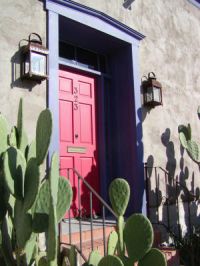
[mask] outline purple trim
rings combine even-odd
[[[59,152],[59,109],[58,82],[58,14],[50,11],[48,13],[48,44],[50,53],[49,54],[49,72],[48,101],[48,105],[52,113],[53,119],[53,126],[52,139],[49,150],[49,155],[51,156],[54,151]]]
[[[189,0],[189,2],[190,2],[197,7],[200,8],[200,0]]]
[[[72,9],[100,19],[101,20],[118,29],[138,40],[142,40],[145,36],[142,34],[127,26],[111,17],[105,14],[104,13],[91,8],[69,0],[46,0],[46,7],[48,10],[48,6],[47,3],[55,3]]]
[[[145,188],[144,167],[143,163],[144,153],[143,143],[142,114],[141,93],[141,81],[139,78],[139,47],[135,46],[132,45],[132,51],[133,73],[134,90],[135,110],[136,132],[136,150],[137,152],[135,165],[137,165],[137,171],[134,186],[137,186],[134,190],[134,201],[138,201],[139,198],[138,207],[138,211],[142,211],[142,213],[146,215],[146,199]]]
[[[137,174],[136,181],[133,187],[135,192],[133,195],[137,206],[136,207],[139,212],[142,210],[144,214],[146,211],[145,201],[142,201],[142,197],[144,192],[144,182],[143,159],[142,127],[141,120],[141,111],[140,88],[139,65],[139,40],[143,39],[144,36],[119,22],[100,12],[68,0],[46,0],[46,6],[49,15],[48,28],[49,34],[48,38],[49,42],[49,49],[50,53],[49,58],[49,96],[48,100],[49,106],[52,111],[54,120],[53,136],[50,148],[50,154],[54,151],[59,151],[59,128],[58,83],[58,34],[59,30],[58,19],[58,15],[62,15],[68,18],[70,18],[80,23],[99,30],[104,33],[131,44],[132,48],[132,59],[130,59],[133,64],[133,80],[132,85],[134,92],[135,101],[134,103],[135,123],[136,133],[134,129],[136,141],[134,149],[136,158],[134,162],[134,166]],[[101,170],[105,173],[105,168]]]

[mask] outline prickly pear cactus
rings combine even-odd
[[[153,242],[153,230],[152,226],[150,222],[146,217],[141,214],[134,214],[130,216],[126,222],[124,230],[124,240],[129,258],[135,261],[135,262],[139,260],[151,249]]]
[[[58,156],[55,152],[52,157],[49,177],[50,197],[50,202],[49,223],[48,232],[47,253],[47,257],[49,262],[51,266],[57,266],[57,255],[58,243],[57,234],[58,236],[57,227],[57,218],[56,209],[58,194],[59,174],[59,160]]]
[[[45,230],[48,226],[48,219],[50,204],[50,195],[49,180],[46,180],[42,185],[40,189],[39,194],[37,198],[35,208],[33,222],[33,227],[34,231],[40,233],[45,231]],[[57,222],[60,222],[66,212],[70,207],[73,195],[71,186],[69,182],[66,178],[62,177],[59,177],[58,192],[58,196],[56,208],[57,216]]]
[[[181,144],[183,148],[185,148],[188,154],[194,162],[200,164],[200,146],[197,142],[192,139],[191,127],[189,123],[188,126],[180,125],[179,125],[178,129],[179,135],[179,139]],[[199,112],[200,108],[199,106],[197,112],[197,113],[199,117]]]
[[[0,137],[1,135],[0,142],[0,154],[2,154],[5,150],[6,152],[6,150],[8,146],[7,142],[8,128],[7,122],[3,115],[1,113],[0,116]]]
[[[9,145],[15,147],[17,147],[17,129],[14,125],[14,127],[12,127],[10,134],[8,138]]]
[[[117,178],[113,180],[109,187],[109,195],[110,199],[113,209],[118,216],[120,216],[124,215],[125,212],[129,201],[130,195],[130,189],[129,185],[125,179],[119,178]]]
[[[30,239],[32,231],[32,225],[31,227],[32,221],[32,219],[30,214],[24,212],[23,208],[23,204],[20,200],[16,200],[15,204],[14,217],[14,224],[16,231],[16,235],[18,247],[21,249],[24,249],[27,242]]]
[[[99,252],[98,250],[95,250],[91,252],[89,256],[88,265],[90,266],[90,265],[94,266],[98,266],[100,261],[102,258],[102,257]]]
[[[28,161],[25,174],[24,189],[24,210],[27,211],[31,208],[38,194],[40,181],[40,172],[39,167],[35,158],[33,158]]]
[[[28,162],[31,158],[36,158],[36,140],[34,139],[28,147],[27,150],[27,156],[26,157]]]
[[[187,149],[188,153],[190,156],[194,161],[199,163],[200,161],[200,150],[198,145],[195,141],[191,140],[190,139],[187,143]]]
[[[118,228],[119,244],[119,250],[118,250],[120,255],[122,255],[120,256],[124,255],[125,251],[124,242],[124,227],[125,223],[124,222],[124,218],[123,216],[119,216],[118,219]]]
[[[123,262],[116,256],[106,255],[108,256],[103,257],[100,261],[98,265],[99,266],[124,266]]]
[[[180,125],[178,128],[179,135],[179,139],[182,145],[186,150],[187,148],[187,143],[190,139],[191,141],[191,128],[189,123],[187,127],[183,125]]]
[[[26,167],[26,161],[24,156],[22,152],[14,147],[10,147],[5,153],[3,157],[3,171],[6,185],[12,195],[13,195],[20,200],[22,200],[24,195],[24,179]]]
[[[157,249],[153,248],[138,262],[138,266],[167,266],[166,260],[164,254],[160,251]]]
[[[52,117],[51,113],[49,109],[46,109],[40,113],[37,123],[36,132],[36,157],[39,165],[42,164],[46,156],[49,146],[51,138],[52,130]]]
[[[69,254],[69,258],[70,266],[77,266],[77,253],[75,247],[76,246],[71,246],[71,248]]]
[[[57,238],[58,234],[57,230],[58,224],[69,207],[72,199],[72,190],[69,182],[64,178],[59,176],[59,157],[55,154],[53,155],[49,174],[42,185],[39,183],[42,178],[40,172],[40,166],[43,162],[48,151],[52,130],[52,117],[50,111],[47,109],[42,112],[38,118],[36,132],[36,139],[29,145],[23,122],[23,101],[21,99],[19,104],[17,126],[13,126],[9,135],[8,132],[8,126],[5,118],[0,113],[0,192],[1,198],[0,203],[0,252],[1,254],[3,244],[6,243],[3,248],[7,247],[4,259],[8,265],[31,265],[35,262],[38,265],[58,266],[57,255]],[[43,255],[47,264],[43,264],[44,261],[38,259],[42,256],[38,252],[37,234],[40,230],[34,232],[35,219],[39,224],[42,220],[47,221],[40,232],[48,232],[48,243],[47,254]],[[1,234],[4,223],[5,234]],[[38,215],[40,219],[36,219]]]
[[[108,248],[107,254],[110,255],[114,255],[117,248],[118,240],[118,235],[116,231],[112,231],[109,236],[108,241],[107,249]]]

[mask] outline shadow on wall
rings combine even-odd
[[[15,87],[29,90],[30,92],[37,84],[38,86],[38,83],[34,81],[30,80],[21,80],[20,76],[20,72],[21,56],[21,50],[19,49],[11,58],[11,88],[14,89]]]
[[[192,236],[195,226],[198,226],[199,222],[198,210],[199,196],[200,192],[198,187],[195,187],[195,177],[194,172],[190,173],[188,168],[184,162],[184,150],[180,145],[180,161],[178,166],[175,154],[174,143],[170,139],[170,130],[168,127],[161,137],[161,143],[165,146],[166,150],[167,163],[164,169],[158,166],[154,166],[154,158],[151,154],[147,160],[146,171],[147,179],[148,209],[148,215],[151,221],[162,231],[163,235],[162,241],[169,242],[170,233],[175,235],[179,239],[185,235]],[[179,174],[175,175],[176,171],[179,166]],[[191,185],[188,187],[189,180]]]

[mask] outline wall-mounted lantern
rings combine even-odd
[[[154,73],[152,72],[151,71],[148,75],[148,77],[145,76],[146,79],[142,81],[143,94],[144,98],[144,104],[145,106],[154,107],[160,105],[162,105],[162,87],[161,83],[156,80],[156,77]]]
[[[48,55],[49,51],[46,47],[42,45],[42,40],[40,36],[36,33],[31,33],[29,36],[28,40],[28,44],[22,47],[21,48],[22,55],[21,60],[21,79],[28,79],[40,82],[48,77],[47,74],[47,69]],[[31,38],[34,34],[37,38]]]

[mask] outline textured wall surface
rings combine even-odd
[[[200,10],[187,0],[135,0],[132,4],[130,10],[123,7],[124,0],[76,0],[75,2],[88,6],[103,12],[147,36],[140,44],[140,76],[146,75],[151,71],[155,72],[163,87],[163,105],[152,109],[143,108],[143,128],[144,162],[151,158],[155,165],[159,165],[171,172],[171,177],[175,177],[188,186],[189,190],[200,184],[199,174],[199,168],[180,147],[177,128],[179,124],[191,123],[193,138],[200,142],[200,122],[197,116],[197,108],[200,104],[200,76],[199,72],[200,66]],[[44,10],[42,1],[36,0],[0,0],[0,83],[0,111],[6,115],[12,124],[16,121],[16,112],[19,99],[23,95],[26,109],[25,117],[28,133],[33,136],[34,132],[35,120],[40,110],[46,106],[46,81],[38,85],[18,81],[18,47],[19,41],[27,37],[32,31],[41,34],[44,44],[46,37],[46,14]]]
[[[41,36],[44,44],[46,44],[46,13],[43,8],[43,2],[36,0],[21,0],[17,1],[11,0],[1,0],[0,3],[0,74],[0,112],[4,114],[8,119],[11,125],[17,121],[16,113],[20,96],[24,98],[25,115],[25,125],[29,136],[33,137],[35,134],[35,125],[36,119],[39,113],[46,105],[46,82],[43,82],[39,85],[32,82],[21,82],[19,79],[19,58],[18,47],[20,40],[27,39],[30,33],[35,32]],[[26,42],[22,42],[22,44],[26,44]]]
[[[185,124],[190,121],[193,131],[193,137],[200,142],[199,131],[200,133],[200,122],[197,116],[197,108],[200,103],[200,77],[199,73],[200,65],[200,10],[187,0],[171,0],[167,1],[159,0],[136,0],[132,3],[131,10],[123,8],[124,0],[113,0],[105,1],[99,0],[95,1],[91,0],[78,0],[77,2],[91,7],[101,11],[111,16],[134,29],[144,34],[146,37],[140,44],[140,73],[141,77],[151,71],[155,72],[158,80],[162,83],[163,89],[163,106],[152,109],[143,108],[143,132],[144,154],[144,163],[151,154],[154,159],[155,164],[168,169],[172,164],[175,169],[175,175],[180,175],[186,165],[188,167],[190,176],[192,176],[192,172],[195,171],[195,178],[200,184],[199,175],[199,171],[197,165],[191,161],[186,153],[181,154],[177,128],[179,124]]]

